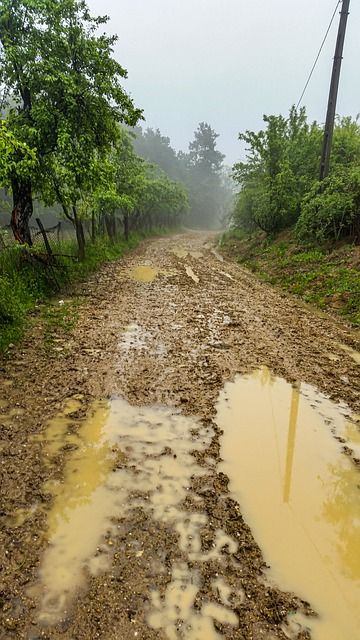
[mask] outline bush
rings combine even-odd
[[[301,240],[315,240],[320,243],[328,240],[337,241],[342,238],[351,236],[356,240],[360,241],[360,167],[352,167],[330,176],[321,183],[317,182],[306,196],[302,204],[300,217],[296,226],[296,235]]]

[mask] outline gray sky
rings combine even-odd
[[[88,0],[93,13],[110,15],[109,31],[119,35],[115,56],[128,71],[129,79],[124,83],[137,105],[145,110],[146,126],[159,127],[162,133],[169,136],[174,147],[186,150],[199,121],[207,121],[219,133],[218,148],[227,155],[227,162],[231,163],[244,154],[237,133],[246,129],[258,130],[262,125],[262,114],[285,114],[299,98],[336,4],[335,0],[199,0]],[[338,114],[356,116],[360,111],[360,53],[359,48],[360,3],[351,0],[338,106]],[[338,20],[337,16],[312,80],[304,99],[310,118],[324,122]]]

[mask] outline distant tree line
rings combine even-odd
[[[170,139],[162,135],[159,129],[148,128],[144,130],[140,127],[136,128],[135,148],[139,155],[161,167],[171,178],[184,184],[189,196],[189,214],[186,222],[191,226],[205,229],[214,228],[221,228],[230,212],[233,198],[233,183],[229,170],[224,165],[224,155],[216,148],[218,135],[208,123],[201,122],[194,134],[194,139],[189,144],[188,151],[176,152],[171,145]]]
[[[238,137],[245,142],[247,149],[246,161],[235,164],[233,171],[234,178],[239,187],[232,215],[232,225],[248,232],[261,229],[269,235],[294,227],[298,240],[322,243],[346,238],[360,243],[360,126],[358,120],[349,117],[338,119],[335,127],[330,174],[323,182],[319,182],[320,159],[322,146],[323,128],[316,122],[308,123],[305,109],[297,110],[293,106],[288,116],[264,116],[265,128],[258,132],[247,131]]]

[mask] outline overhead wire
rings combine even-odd
[[[342,0],[339,0],[337,3],[326,32],[315,60],[302,93],[300,98],[295,108],[298,109],[301,103],[310,82],[316,67],[321,54],[333,23],[339,6],[342,2]]]

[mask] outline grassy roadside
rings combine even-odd
[[[343,243],[331,248],[319,247],[302,247],[298,246],[291,233],[287,232],[275,239],[266,238],[264,234],[258,234],[248,237],[237,230],[226,232],[221,240],[221,249],[223,253],[235,259],[255,273],[260,279],[280,287],[323,310],[331,311],[350,321],[355,326],[360,327],[360,247]]]
[[[151,234],[131,234],[128,244],[123,239],[111,244],[103,239],[97,239],[95,243],[87,245],[86,259],[82,262],[67,257],[57,258],[57,267],[50,269],[35,260],[30,260],[27,252],[21,246],[15,246],[10,249],[0,251],[0,352],[6,352],[11,345],[20,339],[31,320],[31,313],[39,305],[51,300],[54,295],[61,297],[71,283],[82,280],[90,273],[94,271],[102,264],[119,258],[134,248],[148,235],[164,235],[168,230],[158,229]],[[63,323],[65,330],[68,323],[73,324],[76,320],[76,311],[70,310],[66,305],[59,307],[55,313],[49,304],[49,311],[45,311],[50,325],[54,323]],[[66,257],[76,255],[76,249],[74,243],[63,243],[57,251]]]

